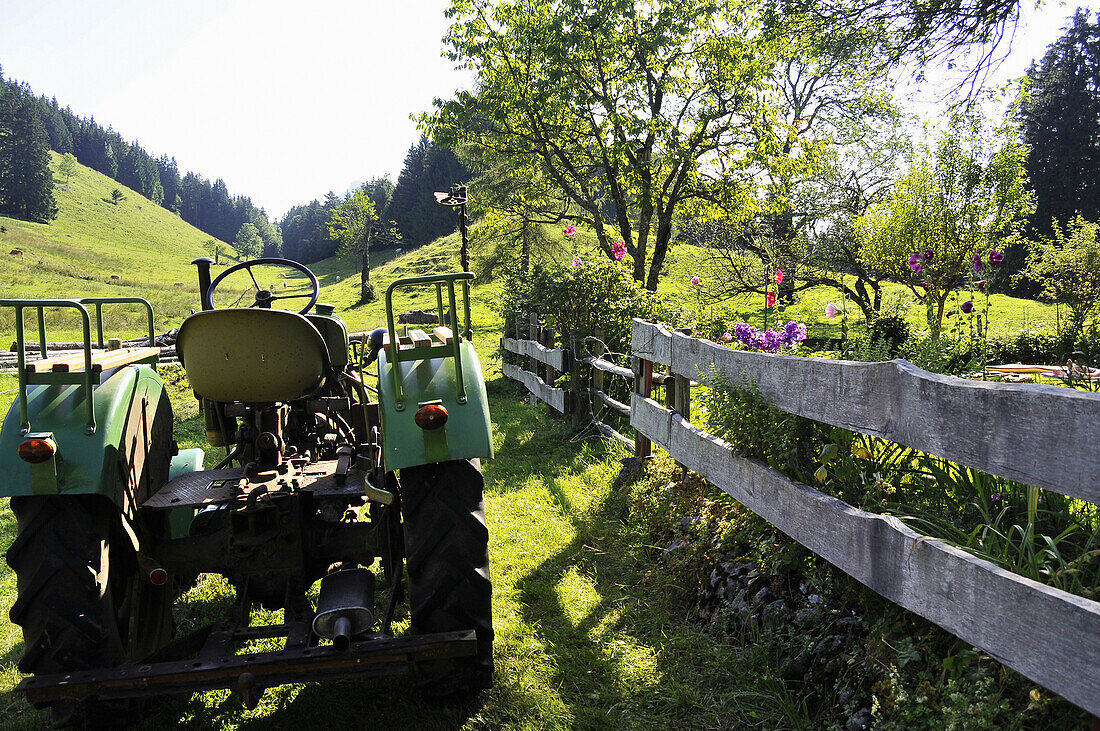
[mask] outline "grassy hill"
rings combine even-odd
[[[66,182],[56,175],[59,156],[51,152],[59,216],[50,224],[38,224],[0,216],[0,298],[38,297],[139,296],[151,300],[158,316],[156,326],[163,330],[180,321],[199,302],[195,271],[189,261],[206,253],[204,244],[212,238],[162,207],[90,168],[78,165],[76,174]],[[111,325],[126,328],[131,336],[140,333],[141,319],[135,315],[112,317]],[[12,311],[0,311],[0,334],[9,335],[15,330]],[[117,205],[111,201],[111,192],[118,187],[125,196]],[[71,335],[74,322],[62,317],[59,322]],[[8,253],[16,249],[23,251],[22,257]]]

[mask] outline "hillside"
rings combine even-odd
[[[5,298],[26,297],[139,296],[150,299],[157,314],[157,328],[166,329],[179,321],[198,301],[195,271],[189,261],[206,253],[204,244],[212,238],[130,189],[81,164],[67,184],[56,172],[60,157],[51,153],[59,215],[53,222],[43,225],[0,216],[0,258],[0,296]],[[13,331],[12,313],[0,312],[0,333],[8,334]],[[125,197],[116,204],[111,201],[111,192],[117,187]],[[123,324],[140,321],[125,317]],[[22,250],[22,256],[8,252]]]

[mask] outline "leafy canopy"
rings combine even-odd
[[[1016,130],[1008,124],[989,133],[983,132],[981,121],[977,116],[955,114],[933,149],[919,150],[908,172],[899,180],[890,195],[856,220],[855,229],[860,241],[861,255],[867,265],[905,284],[928,306],[928,324],[934,338],[939,334],[946,301],[951,291],[964,283],[975,269],[975,256],[983,260],[994,247],[1002,248],[1017,240],[1020,223],[1034,208],[1024,168],[1025,148],[1017,142]],[[910,258],[930,250],[932,256],[913,263]]]

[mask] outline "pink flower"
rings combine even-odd
[[[691,278],[690,282],[693,286],[697,286],[697,287],[701,285],[701,278],[697,275]]]
[[[721,337],[722,342],[730,342],[732,339],[732,334],[728,332],[724,332]]]
[[[825,313],[827,318],[832,319],[836,317],[839,311],[836,305],[832,303],[828,303],[825,308]]]
[[[571,237],[575,235],[576,230],[573,225],[569,225],[564,229],[563,233],[567,236]]]
[[[574,257],[572,260],[572,266],[574,267],[578,267],[582,265],[583,263],[580,257]]]
[[[784,273],[781,269],[777,269],[774,276],[776,285],[783,283],[784,277]]]
[[[926,280],[921,283],[921,285],[924,289],[929,290],[932,288],[932,283],[930,280]]]
[[[627,252],[624,243],[621,241],[614,241],[611,248],[613,258],[617,261],[621,260],[625,257]]]
[[[776,303],[776,296],[774,292],[768,291],[766,294],[766,298],[765,307],[773,307]]]

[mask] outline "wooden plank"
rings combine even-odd
[[[432,339],[424,330],[418,329],[413,329],[408,332],[413,348],[424,347],[430,346],[432,343]]]
[[[591,394],[610,408],[628,418],[631,416],[631,410],[629,406],[619,401],[614,399],[601,390],[592,387]]]
[[[95,353],[92,357],[92,372],[101,372],[151,358],[159,358],[161,348],[153,347],[145,347],[143,348],[132,348]],[[55,369],[62,372],[69,371],[82,371],[84,364],[82,359],[74,363],[62,363]]]
[[[593,421],[594,427],[605,436],[621,444],[633,453],[635,446],[634,441],[626,437],[609,426],[599,421]]]
[[[72,370],[83,370],[83,366],[85,361],[85,356],[83,352],[74,353],[74,354],[40,360],[26,363],[26,371],[29,373],[43,373],[53,371],[60,371],[65,372],[69,370],[69,366],[72,365],[78,366]],[[93,358],[100,351],[92,351]]]
[[[930,373],[902,360],[868,363],[775,355],[733,350],[715,343],[672,333],[672,370],[685,378],[718,370],[731,382],[751,381],[768,403],[783,410],[840,427],[888,439],[992,474],[1094,502],[1100,502],[1100,462],[1095,453],[1100,440],[1100,394],[1053,386],[983,382]]]
[[[531,340],[521,340],[505,337],[503,341],[503,348],[507,351],[528,357],[550,366],[560,371],[569,370],[568,350],[560,348],[551,349]]]
[[[672,364],[672,333],[659,324],[651,323],[635,318],[632,327],[632,354],[643,359],[666,366]]]
[[[453,340],[454,338],[452,329],[445,326],[438,326],[433,329],[433,336],[440,342],[446,344],[453,344]]]
[[[567,413],[567,402],[565,389],[551,387],[535,374],[512,364],[502,364],[502,370],[505,376],[523,383],[529,392],[561,413]]]
[[[632,369],[619,366],[606,360],[590,355],[580,359],[585,363],[597,370],[626,378],[633,382],[635,375]]]
[[[895,517],[871,514],[791,480],[767,466],[735,455],[727,443],[694,427],[653,400],[633,396],[631,425],[665,448],[671,455],[793,538],[873,590],[989,653],[996,659],[1093,714],[1100,714],[1100,637],[1100,604],[1021,577],[936,539],[915,533]]]

